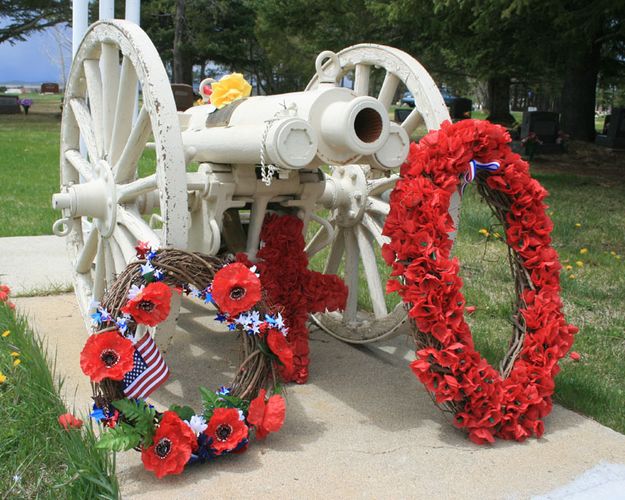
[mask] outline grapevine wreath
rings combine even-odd
[[[530,436],[540,437],[544,430],[542,419],[551,412],[555,377],[559,370],[558,362],[571,348],[577,328],[565,322],[560,294],[558,255],[551,245],[552,222],[546,214],[544,200],[548,192],[530,176],[528,164],[509,148],[510,137],[504,128],[485,121],[465,120],[452,124],[445,122],[440,130],[430,132],[416,145],[412,145],[408,160],[402,167],[401,177],[390,197],[390,212],[383,231],[391,240],[383,249],[383,256],[392,269],[392,277],[387,286],[389,292],[398,291],[408,309],[417,349],[411,368],[441,408],[453,414],[455,426],[468,430],[470,439],[478,444],[493,442],[496,437],[521,441]],[[452,194],[473,179],[477,185],[477,189],[505,229],[510,265],[515,282],[516,302],[513,313],[513,336],[499,373],[475,349],[470,329],[464,318],[465,304],[457,259],[450,256],[452,242],[448,235],[455,228],[448,211]]]
[[[286,410],[285,402],[280,393],[279,380],[297,380],[307,365],[307,337],[306,320],[309,311],[344,308],[348,290],[340,278],[308,271],[302,232],[302,221],[293,216],[268,215],[261,233],[263,244],[257,265],[252,265],[243,254],[235,262],[233,258],[220,258],[173,249],[158,250],[145,243],[138,243],[136,261],[128,265],[106,292],[102,302],[94,305],[93,330],[81,352],[80,363],[83,372],[92,380],[94,405],[91,416],[105,427],[97,446],[117,451],[135,449],[139,451],[145,468],[154,472],[157,477],[181,473],[186,464],[206,461],[245,450],[252,435],[259,439],[282,428]],[[184,294],[217,306],[216,319],[225,323],[240,340],[241,361],[230,387],[222,387],[215,392],[200,386],[203,408],[198,412],[188,406],[172,405],[167,411],[159,412],[145,399],[168,379],[169,370],[152,336],[153,328],[169,316],[172,293]],[[286,296],[279,291],[289,288]]]

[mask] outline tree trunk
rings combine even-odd
[[[593,142],[596,134],[595,125],[596,90],[601,46],[595,43],[585,51],[571,51],[571,56],[565,72],[561,98],[561,129],[575,139]]]
[[[185,0],[176,0],[174,43],[173,52],[173,83],[193,83],[185,78],[188,71],[186,67],[185,54],[186,25],[185,14]]]
[[[501,75],[493,76],[488,79],[488,87],[487,106],[489,113],[487,120],[496,123],[508,126],[512,125],[515,121],[510,112],[510,86],[511,80],[509,76]]]

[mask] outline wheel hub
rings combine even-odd
[[[93,178],[87,182],[76,184],[71,184],[63,188],[61,193],[54,194],[52,200],[53,208],[61,210],[70,217],[92,217],[98,230],[102,237],[107,238],[111,236],[115,227],[117,215],[116,187],[113,174],[108,163],[103,160],[98,160],[93,171]]]
[[[330,219],[338,225],[342,227],[350,227],[358,224],[362,217],[367,205],[367,181],[361,165],[335,166],[327,179],[326,188],[322,196],[322,202],[327,208],[331,210]]]

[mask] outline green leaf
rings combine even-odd
[[[199,390],[201,394],[204,403],[207,410],[213,409],[217,406],[218,402],[219,396],[213,392],[203,387],[200,387]]]
[[[137,400],[123,399],[112,402],[113,406],[118,409],[129,422],[135,430],[142,438],[143,443],[146,447],[151,444],[155,429],[156,410],[152,408],[143,400]]]
[[[142,442],[142,437],[134,427],[123,422],[121,422],[113,428],[110,428],[107,432],[102,433],[96,445],[97,448],[101,448],[119,452],[120,451],[126,451],[136,447]]]
[[[172,405],[169,410],[173,411],[183,420],[190,421],[191,417],[195,415],[195,411],[191,407],[187,406]]]

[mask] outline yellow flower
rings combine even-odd
[[[617,255],[615,251],[611,251],[610,253],[612,256],[616,256]]]
[[[2,337],[8,337],[10,335],[10,331],[9,330],[5,330],[2,334]]]
[[[581,248],[579,252],[579,253],[583,255],[588,253],[588,249],[586,248]]]
[[[571,265],[567,265],[566,264],[565,268],[568,272],[569,271],[573,269],[573,266]]]
[[[494,232],[493,235],[495,239],[499,239],[501,238],[501,234],[498,232]]]
[[[569,277],[569,279],[576,279],[576,275],[574,274],[570,274]]]
[[[577,228],[581,228],[582,226],[582,224],[580,223],[576,223],[575,226]]]
[[[576,265],[581,268],[582,267],[584,267],[584,262],[580,260],[579,260],[575,262]]]
[[[13,362],[13,366],[19,366],[17,365],[21,364],[21,360],[18,358],[16,358]]]
[[[616,255],[615,257],[618,261],[619,259],[620,261],[621,257],[620,255]]]
[[[7,378],[1,371],[0,373],[0,384],[3,384],[7,379]]]
[[[483,235],[483,236],[488,237],[490,233],[489,232],[486,228],[481,228],[478,232]]]
[[[210,96],[210,102],[218,109],[238,99],[248,97],[251,93],[252,87],[244,78],[242,74],[238,73],[235,73],[225,76],[218,81],[211,84],[212,92]]]
[[[14,351],[10,353],[11,355],[11,356],[15,357],[19,357],[20,355],[20,353],[15,351]]]

